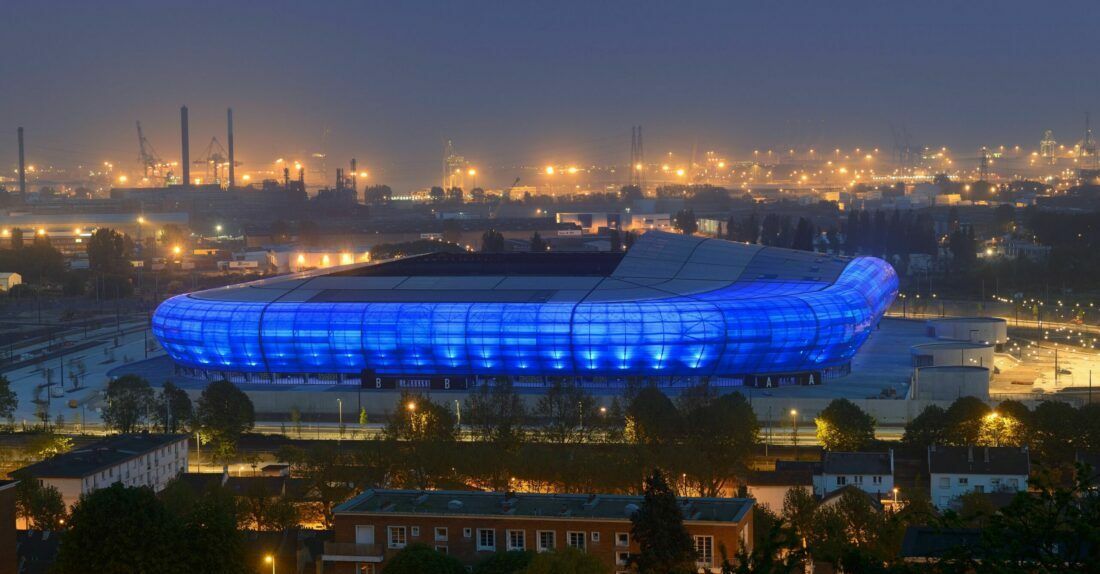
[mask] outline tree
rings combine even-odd
[[[966,396],[955,400],[945,413],[946,423],[945,441],[949,445],[962,446],[979,444],[982,434],[984,420],[991,412],[990,407],[982,400],[972,396]]]
[[[196,425],[215,447],[216,456],[226,467],[235,452],[237,443],[243,434],[253,428],[255,421],[254,407],[247,395],[230,382],[223,380],[210,383],[203,391],[198,401],[195,411]]]
[[[947,414],[940,406],[932,405],[925,408],[921,413],[906,424],[901,443],[913,451],[922,451],[933,445],[945,445],[947,434]]]
[[[383,574],[418,574],[430,572],[441,574],[465,574],[465,569],[461,562],[451,556],[441,553],[423,543],[413,543],[402,549],[387,560]]]
[[[682,414],[684,430],[684,442],[680,452],[683,459],[682,463],[688,477],[697,483],[700,495],[708,497],[718,497],[727,483],[732,477],[745,475],[759,434],[759,424],[752,407],[741,393],[728,393],[715,398],[696,402]]]
[[[106,406],[103,407],[102,416],[105,424],[115,430],[122,433],[130,433],[135,431],[139,425],[143,424],[149,411],[153,404],[154,394],[148,382],[144,379],[135,375],[125,375],[116,379],[109,381],[105,393]]]
[[[109,228],[101,228],[96,230],[88,240],[86,245],[89,267],[92,271],[101,274],[122,274],[128,272],[128,264],[126,260],[126,242],[123,235]]]
[[[503,448],[510,449],[519,445],[525,439],[525,431],[523,427],[527,414],[523,400],[516,391],[510,379],[505,379],[497,383],[480,385],[466,400],[466,419],[475,437],[479,440],[493,443]]]
[[[631,562],[640,574],[686,574],[695,572],[696,554],[692,538],[684,526],[682,512],[674,494],[661,471],[656,470],[644,480],[644,501],[632,517],[632,536],[639,546],[639,553],[631,557]]]
[[[307,449],[293,446],[282,447],[277,453],[277,458],[290,464],[296,476],[300,477],[321,507],[321,513],[317,521],[322,522],[327,528],[331,528],[333,523],[333,508],[338,504],[345,501],[355,493],[354,480],[363,476],[361,469],[357,472],[348,461],[346,456],[340,450],[328,445],[323,446],[312,446]]]
[[[520,571],[520,574],[609,574],[610,571],[603,561],[593,555],[571,547],[564,547],[550,551],[537,553],[526,568]]]
[[[192,403],[187,393],[169,381],[166,381],[158,398],[153,418],[165,433],[174,433],[184,428],[192,418]]]
[[[875,420],[871,416],[847,399],[835,399],[829,403],[816,420],[817,430],[817,437],[827,451],[859,451],[874,441]]]
[[[694,212],[691,208],[678,211],[674,216],[673,221],[673,226],[685,235],[693,235],[698,229],[698,223]]]
[[[0,373],[0,417],[8,421],[9,426],[14,425],[14,414],[18,404],[18,397],[11,387],[10,379]]]
[[[1070,404],[1059,401],[1041,401],[1032,412],[1032,421],[1031,440],[1036,450],[1047,465],[1052,467],[1058,464],[1072,464],[1078,435],[1081,428],[1078,422],[1077,411]]]
[[[548,249],[548,245],[542,238],[540,234],[536,231],[531,238],[530,243],[529,250],[532,252],[543,252]]]
[[[795,230],[792,246],[793,249],[808,251],[813,251],[814,247],[813,243],[815,233],[813,224],[809,220],[800,217]]]
[[[84,494],[74,507],[67,531],[63,533],[57,556],[56,569],[60,574],[75,574],[87,572],[122,573],[135,572],[183,573],[189,571],[183,556],[183,542],[178,521],[169,514],[150,488],[130,488],[117,482],[109,487]]]
[[[484,232],[482,236],[481,251],[487,253],[499,253],[504,251],[505,241],[503,234],[493,229],[489,229]]]
[[[40,530],[56,530],[61,527],[66,516],[66,508],[62,495],[56,487],[40,483],[38,479],[25,473],[17,472],[12,477],[20,481],[16,486],[16,513],[27,522],[28,528]]]
[[[535,555],[533,551],[514,551],[496,552],[479,562],[473,569],[473,574],[516,574],[528,567]]]
[[[567,381],[556,377],[550,388],[538,400],[534,414],[544,421],[543,433],[550,442],[562,444],[572,442],[583,442],[589,437],[591,425],[598,413],[595,399],[573,380]],[[584,423],[588,420],[588,426]]]
[[[675,404],[656,385],[646,385],[632,398],[626,409],[627,425],[627,437],[636,444],[643,445],[653,449],[678,441],[682,432],[682,422]]]
[[[408,485],[423,489],[429,488],[450,470],[450,466],[447,462],[452,454],[457,437],[457,422],[454,414],[444,406],[433,402],[425,396],[413,393],[403,392],[397,410],[390,417],[383,434],[396,450],[403,454],[401,462],[403,467],[395,470],[404,474]]]

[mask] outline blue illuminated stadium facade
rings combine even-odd
[[[772,376],[818,373],[819,377],[844,370],[897,294],[897,277],[890,264],[875,258],[847,258],[650,231],[640,238],[627,254],[597,253],[497,254],[432,254],[370,265],[345,266],[174,297],[158,307],[152,320],[153,333],[184,374],[246,382],[315,382],[369,384],[368,379],[444,376],[477,380],[507,377],[523,382],[563,376],[602,381],[638,377],[669,381],[707,379],[734,385]]]

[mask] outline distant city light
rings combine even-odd
[[[556,172],[553,166],[547,166],[545,169],[545,173],[548,175],[552,175]]]

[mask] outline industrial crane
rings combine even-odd
[[[151,178],[158,178],[171,179],[172,175],[172,171],[164,171],[170,165],[165,163],[158,155],[150,143],[143,134],[142,126],[140,121],[136,121],[136,126],[139,143],[139,161],[143,168],[144,178],[147,180]]]
[[[217,137],[212,137],[202,157],[192,162],[195,165],[204,165],[206,170],[205,175],[206,181],[211,181],[219,184],[223,183],[221,175],[223,168],[228,168],[229,162],[226,150],[218,140]],[[241,161],[234,162],[234,167],[242,165]]]

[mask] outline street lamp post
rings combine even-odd
[[[275,574],[276,570],[275,561],[274,557],[271,555],[266,555],[264,559],[265,563],[271,565],[271,570],[272,574]]]
[[[898,494],[899,490],[896,486],[892,489],[893,495],[893,502],[895,511],[896,511],[898,503]]]
[[[791,409],[790,414],[792,417],[792,442],[795,449],[795,459],[798,460],[798,438],[797,434],[798,428],[798,411],[794,409]]]
[[[342,408],[342,399],[337,397],[338,407],[338,425],[339,423],[338,432],[338,440],[342,439],[344,426],[343,427]]]

